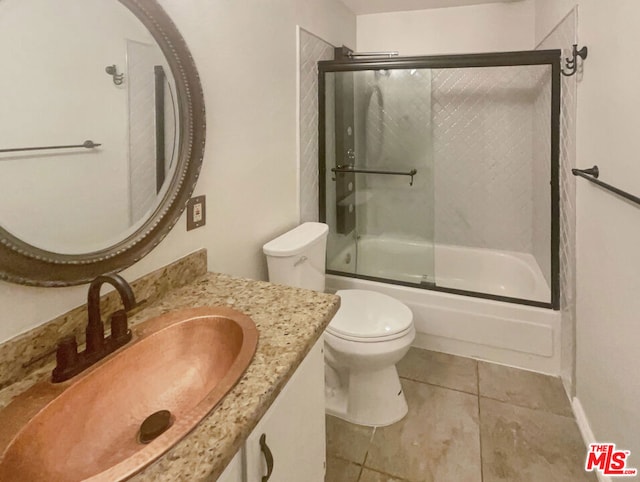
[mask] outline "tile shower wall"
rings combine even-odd
[[[533,187],[532,124],[536,86],[546,71],[533,67],[500,67],[465,69],[437,69],[433,71],[432,93],[436,204],[435,227],[436,243],[531,253],[533,252]]]
[[[358,178],[358,234],[434,242],[441,244],[510,251],[533,254],[549,283],[550,273],[550,68],[546,66],[519,66],[458,69],[415,69],[355,72],[356,166],[372,169],[400,171],[419,170],[412,187],[407,178],[361,174]]]
[[[332,60],[334,56],[334,46],[301,28],[299,39],[300,64],[299,85],[300,90],[299,121],[300,148],[299,155],[299,179],[300,223],[319,221],[318,176],[318,161],[319,157],[318,142],[318,79],[317,62],[323,60]],[[355,271],[355,241],[352,234],[343,235],[333,232],[328,236],[327,245],[328,268],[346,272]],[[335,117],[335,76],[329,73],[326,80],[326,116],[329,123],[326,130],[326,139],[327,165],[335,165],[335,131],[333,124]],[[326,194],[328,208],[336,205],[335,185],[328,176]],[[331,227],[336,225],[336,210],[327,208],[326,221]]]
[[[357,73],[356,90],[356,154],[356,165],[376,170],[408,172],[413,169],[417,170],[413,185],[409,185],[409,178],[402,176],[362,175],[358,181],[358,193],[366,202],[358,212],[358,234],[388,235],[408,240],[433,240],[434,235],[433,202],[433,184],[434,180],[431,129],[431,72],[428,68],[407,70],[369,71]]]
[[[548,285],[551,286],[551,233],[550,229],[551,219],[551,199],[550,195],[551,163],[551,138],[550,134],[551,124],[551,75],[546,75],[539,79],[539,84],[535,89],[536,95],[533,107],[532,172],[532,206],[533,210],[532,217],[532,252],[537,262],[540,267]]]
[[[318,221],[319,217],[318,212],[318,82],[317,61],[333,59],[333,46],[305,30],[300,29],[299,45],[300,59],[300,112],[299,116],[300,130],[299,175],[300,203],[300,222]]]
[[[562,76],[560,151],[560,252],[561,330],[561,376],[570,394],[574,395],[575,369],[575,357],[576,283],[576,229],[575,178],[570,171],[576,164],[576,144],[577,76],[568,77]],[[577,13],[575,7],[551,32],[536,48],[541,49],[563,48],[563,57],[568,56],[570,46],[577,42]]]

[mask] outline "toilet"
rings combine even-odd
[[[387,426],[400,420],[407,414],[408,408],[395,365],[407,352],[415,336],[412,311],[405,305],[392,297],[377,292],[353,289],[336,292],[341,298],[341,306],[324,333],[325,351],[325,378],[326,412],[352,423],[369,426]],[[325,288],[325,266],[328,225],[321,223],[307,222],[263,245],[263,250],[267,258],[269,277],[270,282],[324,292]]]

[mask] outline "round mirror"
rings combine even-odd
[[[164,237],[177,220],[193,190],[201,166],[205,133],[202,90],[193,60],[184,41],[173,23],[155,0],[0,0],[0,58],[5,66],[0,81],[4,112],[0,124],[0,279],[48,287],[85,283],[99,274],[121,270],[144,256]]]

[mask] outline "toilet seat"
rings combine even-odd
[[[392,297],[376,292],[365,290],[341,290],[335,293],[341,297],[341,306],[327,328],[328,332],[342,339],[363,342],[381,342],[396,339],[404,336],[412,330],[413,314],[407,306]]]
[[[391,341],[401,338],[415,331],[412,325],[404,331],[391,335],[385,336],[378,336],[360,337],[342,334],[333,330],[328,326],[325,332],[338,338],[347,341],[351,341],[361,343],[380,343],[384,342]]]

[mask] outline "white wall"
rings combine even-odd
[[[207,2],[203,0],[160,0],[188,43],[197,64],[204,90],[207,113],[207,142],[203,168],[194,194],[207,194],[208,225],[186,234],[184,216],[165,240],[149,255],[124,273],[125,278],[134,279],[201,247],[209,249],[209,270],[254,278],[266,279],[266,266],[261,249],[263,243],[296,224],[298,217],[297,195],[296,108],[296,24],[336,45],[355,45],[355,17],[337,0],[322,0],[265,2],[257,0]],[[86,286],[54,289],[33,288],[0,282],[0,342],[39,324],[83,302],[86,295]]]
[[[544,40],[545,38],[579,2],[579,0],[535,0],[534,8],[535,16],[534,26],[535,40],[536,45]]]
[[[357,51],[382,51],[397,50],[404,56],[466,53],[532,49],[534,28],[533,18],[534,6],[533,0],[526,0],[512,3],[499,3],[471,6],[379,14],[362,15],[357,17]]]
[[[501,67],[481,67],[460,69],[434,69],[432,86],[434,155],[435,163],[435,243],[533,254],[534,203],[533,144],[534,101],[539,81],[549,75],[549,69],[543,66]],[[545,192],[549,193],[548,178]],[[540,265],[544,272],[549,266]]]
[[[638,359],[638,343],[640,339],[640,275],[640,209],[581,179],[577,180],[577,297],[576,320],[577,338],[576,394],[585,411],[597,440],[615,442],[620,447],[631,451],[630,467],[640,466],[640,413],[637,408],[640,397],[640,363]],[[640,193],[640,137],[637,132],[640,125],[640,91],[638,87],[640,64],[632,61],[640,38],[640,3],[635,0],[580,0],[578,36],[581,44],[589,46],[589,56],[584,66],[584,75],[578,87],[577,134],[577,163],[579,167],[600,166],[602,180],[636,194]],[[538,41],[572,6],[573,2],[553,0],[536,0],[536,36]]]
[[[266,279],[266,264],[261,246],[273,237],[294,226],[298,219],[297,192],[296,107],[297,51],[296,24],[335,45],[355,45],[355,18],[339,0],[316,0],[301,2],[294,0],[267,2],[257,0],[238,2],[233,1],[163,0],[163,4],[177,23],[192,51],[205,87],[205,101],[207,105],[207,146],[206,157],[197,192],[208,195],[210,270]]]

